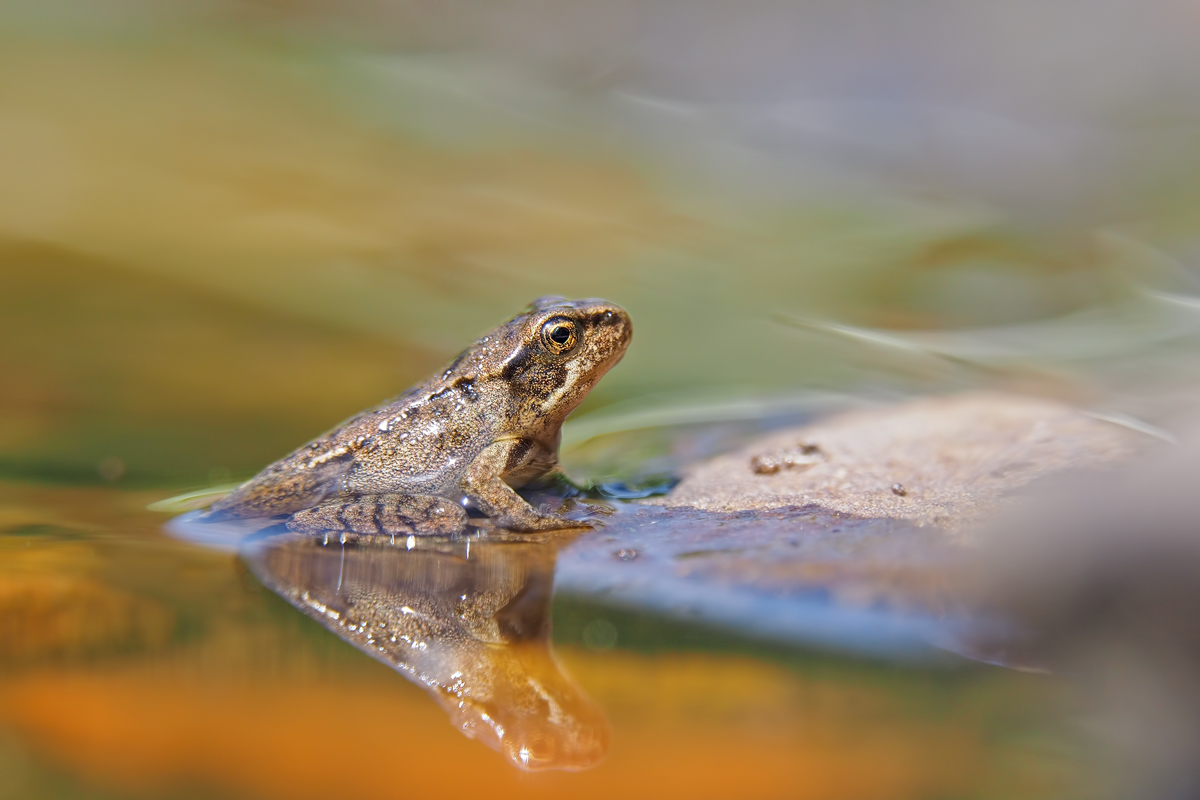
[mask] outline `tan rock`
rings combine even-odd
[[[1097,468],[1123,459],[1152,442],[1148,436],[1055,401],[994,393],[976,393],[922,399],[896,406],[848,413],[811,425],[772,434],[735,453],[715,458],[692,469],[661,502],[668,506],[687,506],[712,511],[736,511],[810,505],[864,517],[885,517],[956,528],[975,520],[1008,494],[1042,476],[1070,468]]]

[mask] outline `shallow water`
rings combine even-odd
[[[289,535],[261,537],[240,556],[163,536],[161,516],[143,510],[147,493],[4,485],[5,680],[0,691],[6,788],[13,797],[195,796],[411,796],[610,794],[693,797],[1062,796],[1087,761],[1047,709],[1066,700],[1058,681],[950,659],[898,661],[807,646],[803,632],[751,629],[734,619],[709,622],[704,608],[634,605],[608,574],[675,564],[688,581],[698,557],[671,558],[672,543],[613,528],[554,545],[473,540],[441,543],[339,542]],[[584,772],[521,772],[456,728],[463,719],[439,688],[432,699],[422,689],[457,671],[456,682],[535,753],[559,767],[596,765]],[[391,669],[412,647],[366,656],[362,631],[347,630],[367,608],[408,608],[430,618],[415,674]],[[589,747],[574,754],[554,736],[566,727]],[[324,606],[324,628],[287,603]],[[767,585],[754,590],[783,604],[805,601]],[[633,543],[642,548],[634,558],[611,555],[611,547]],[[358,608],[334,623],[327,618],[338,602]],[[554,575],[565,578],[551,605],[549,591]],[[699,536],[720,552],[720,533]]]

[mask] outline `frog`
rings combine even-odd
[[[538,298],[525,309],[472,344],[441,371],[392,400],[357,415],[267,467],[226,496],[213,503],[205,520],[281,518],[290,531],[304,533],[340,531],[369,535],[451,535],[485,524],[521,533],[584,527],[588,524],[532,507],[516,490],[561,474],[558,457],[563,422],[598,382],[624,356],[632,337],[632,320],[623,308],[600,298],[570,300],[556,295]]]

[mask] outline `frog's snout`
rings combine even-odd
[[[628,313],[621,307],[603,300],[586,301],[594,306],[588,309],[593,329],[595,335],[606,340],[602,349],[613,354],[622,354],[632,339],[632,321]]]

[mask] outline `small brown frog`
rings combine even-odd
[[[630,316],[618,306],[599,299],[569,301],[560,297],[545,297],[476,342],[439,374],[380,407],[363,413],[271,465],[211,507],[210,518],[287,516],[288,529],[304,532],[339,530],[365,534],[444,534],[462,531],[469,525],[465,505],[470,502],[497,525],[518,532],[580,527],[581,523],[537,511],[513,490],[555,470],[562,423],[605,373],[621,359],[632,337]]]

